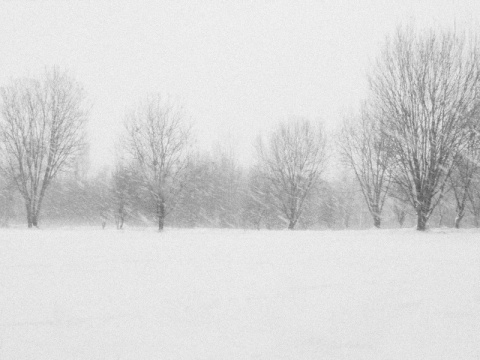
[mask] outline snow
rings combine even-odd
[[[412,230],[312,231],[170,230],[163,232],[129,229],[123,231],[88,229],[0,229],[0,359],[328,359],[480,359],[480,232],[473,230],[437,230],[421,233]]]

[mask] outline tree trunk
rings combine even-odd
[[[290,220],[289,222],[288,229],[290,230],[294,230],[294,228],[296,224],[296,220]]]
[[[126,213],[125,215],[125,206],[123,202],[121,200],[119,206],[118,204],[117,222],[117,229],[119,230],[123,229],[123,225],[125,220]]]
[[[457,212],[454,225],[456,229],[459,229],[460,228],[460,224],[465,214],[465,205],[467,197],[467,191],[465,191],[463,197],[462,201],[459,204],[457,200],[457,204],[456,211]]]
[[[423,211],[419,210],[417,212],[417,230],[421,231],[425,231],[426,230],[426,226],[427,220],[428,220],[426,215]]]
[[[27,222],[28,228],[32,228],[33,224],[32,218],[33,216],[31,206],[29,201],[26,201],[25,205],[26,205],[27,218]]]
[[[406,215],[405,211],[402,210],[402,213],[400,214],[399,223],[400,227],[403,227],[404,222],[406,217]]]
[[[377,203],[373,203],[371,206],[371,210],[370,212],[373,218],[375,228],[380,228],[381,224],[381,219],[380,215],[381,213],[379,210],[379,206]]]
[[[458,211],[455,219],[455,223],[454,225],[456,229],[458,229],[460,228],[460,224],[464,216],[464,212],[465,211],[462,210]]]
[[[117,230],[122,230],[124,221],[121,215],[120,214],[118,215],[117,216],[116,222]]]
[[[27,220],[28,228],[37,227],[38,227],[39,217],[41,205],[42,198],[38,199],[36,203],[34,199],[28,199],[27,197],[23,197],[25,198],[25,202],[27,214]]]
[[[158,227],[158,230],[161,231],[164,229],[165,211],[165,204],[163,200],[161,200],[157,206]]]
[[[33,227],[38,227],[38,214],[34,213],[32,216],[32,223]]]
[[[425,231],[427,227],[427,222],[431,214],[431,200],[432,198],[429,192],[425,192],[417,197],[416,214],[417,212],[417,230],[421,231]],[[441,206],[441,204],[438,205]],[[443,214],[440,215],[443,216]]]
[[[41,209],[43,202],[46,187],[46,185],[44,190],[43,188],[39,197],[35,211],[35,222],[34,226],[37,227],[38,227],[38,221],[39,223]]]
[[[159,215],[158,220],[158,230],[161,231],[164,229],[164,219],[163,217]]]

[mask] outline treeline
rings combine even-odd
[[[225,150],[210,154],[200,153],[194,146],[195,136],[182,108],[171,99],[154,94],[139,101],[126,113],[114,163],[94,176],[87,176],[87,153],[86,128],[88,110],[83,89],[77,81],[57,68],[47,70],[42,78],[18,79],[1,89],[0,158],[0,214],[2,226],[26,217],[28,227],[37,227],[40,221],[61,224],[94,224],[122,228],[126,225],[156,225],[160,231],[164,226],[269,229],[334,229],[416,225],[417,230],[425,230],[429,221],[438,226],[480,225],[480,53],[477,39],[443,30],[418,32],[410,28],[399,28],[395,35],[387,40],[369,74],[369,91],[359,112],[344,120],[340,130],[335,136],[327,136],[321,124],[302,118],[292,118],[280,124],[255,142],[256,156],[254,166],[242,168],[232,154]],[[339,167],[337,179],[329,181],[324,174],[332,167]],[[342,164],[333,160],[338,156]]]
[[[167,226],[186,228],[198,227],[211,228],[267,229],[286,229],[286,220],[272,207],[262,201],[251,191],[259,186],[258,174],[253,170],[242,168],[228,151],[219,151],[214,154],[197,155],[195,165],[191,169],[191,179],[174,210],[167,217]],[[93,176],[88,175],[87,166],[60,175],[53,183],[45,198],[42,215],[42,224],[49,226],[88,225],[101,228],[103,220],[107,228],[127,226],[151,226],[156,223],[148,193],[142,192],[135,174],[126,170],[115,175],[111,168],[106,167]],[[345,171],[335,180],[322,180],[309,198],[296,229],[363,229],[372,227],[373,222],[357,182],[350,172]],[[12,185],[2,184],[0,195],[0,227],[25,223],[26,213],[22,197]],[[412,227],[415,223],[415,214],[407,205],[389,197],[383,211],[382,218],[384,227]],[[435,227],[453,227],[456,216],[454,194],[450,190],[434,212],[430,223]],[[464,226],[479,226],[478,218],[473,215],[469,202]],[[480,189],[480,184],[474,188]]]
[[[218,150],[214,155],[208,154],[196,155],[189,166],[184,187],[176,200],[176,204],[166,216],[166,225],[174,227],[244,228],[255,229],[282,229],[288,226],[287,219],[267,200],[268,194],[263,192],[262,187],[268,188],[257,169],[243,169],[228,151]],[[42,215],[42,223],[52,225],[88,225],[101,226],[103,221],[107,227],[140,226],[150,226],[157,223],[154,200],[148,190],[142,184],[142,180],[138,173],[127,167],[119,167],[114,170],[106,167],[93,177],[88,175],[87,167],[78,166],[77,170],[62,174],[54,180],[44,200]],[[296,228],[303,229],[328,229],[361,228],[370,226],[369,214],[362,203],[361,194],[351,178],[348,184],[344,180],[336,182],[319,181],[309,195]],[[9,192],[5,186],[3,194],[10,197],[8,201],[1,199],[1,217],[3,224],[24,222],[26,214],[20,193]]]

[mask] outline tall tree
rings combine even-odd
[[[65,168],[76,155],[80,154],[85,147],[85,140],[87,116],[87,111],[85,107],[85,95],[81,85],[67,74],[55,67],[46,71],[43,77],[38,79],[31,78],[13,80],[10,85],[4,87],[0,90],[2,119],[0,125],[0,138],[1,168],[8,178],[13,179],[20,193],[25,201],[28,227],[37,227],[43,199],[49,186],[59,171]]]
[[[274,205],[285,218],[288,224],[288,229],[294,229],[304,209],[304,203],[312,188],[318,179],[323,169],[325,161],[325,137],[321,127],[312,125],[308,120],[300,119],[280,124],[276,130],[270,136],[266,145],[260,137],[257,144],[257,150],[259,161],[259,167],[262,171],[263,176],[268,182]]]
[[[184,186],[185,175],[189,157],[192,138],[190,128],[186,123],[184,112],[170,101],[157,94],[149,97],[128,114],[125,123],[126,127],[125,148],[132,158],[143,186],[152,200],[159,231],[163,230],[166,216],[173,208],[178,201],[178,197]]]
[[[435,207],[441,199],[443,191],[453,168],[455,155],[459,153],[467,142],[468,135],[479,112],[480,96],[480,54],[477,43],[450,32],[433,31],[417,33],[411,29],[399,29],[393,39],[388,41],[372,72],[369,80],[372,100],[381,121],[381,129],[394,155],[393,180],[408,197],[409,203],[414,207],[417,217],[417,230],[425,230],[427,222]]]

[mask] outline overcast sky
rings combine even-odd
[[[201,148],[210,149],[216,143],[233,147],[243,163],[248,162],[252,154],[252,143],[258,133],[270,130],[277,121],[293,116],[306,116],[313,120],[322,120],[330,130],[344,115],[356,108],[366,92],[366,74],[370,64],[376,57],[386,36],[393,33],[398,25],[414,22],[416,27],[430,26],[479,28],[480,1],[431,0],[387,1],[338,1],[240,1],[141,1],[15,1],[0,2],[0,85],[6,84],[11,77],[41,74],[45,66],[58,65],[67,70],[84,86],[93,104],[90,127],[92,166],[97,167],[112,161],[114,139],[120,130],[125,110],[148,93],[159,92],[171,94],[184,105],[195,126]]]

